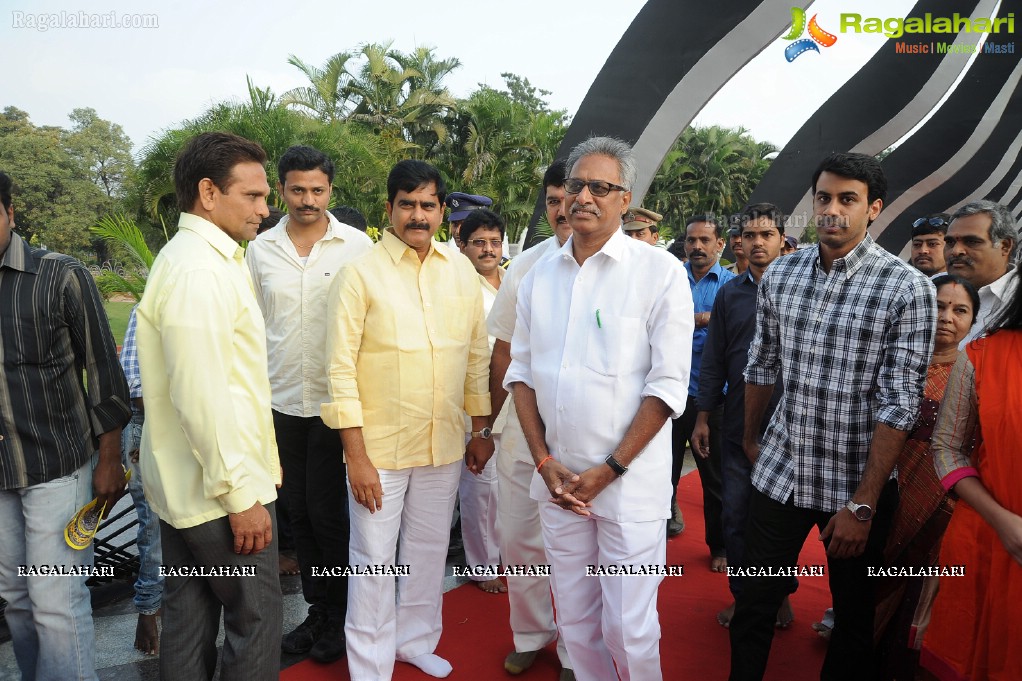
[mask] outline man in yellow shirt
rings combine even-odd
[[[451,517],[460,474],[462,451],[470,471],[479,474],[494,451],[489,429],[488,348],[478,276],[468,259],[436,244],[432,239],[442,220],[446,187],[437,169],[422,161],[406,160],[395,165],[388,178],[387,214],[392,226],[383,232],[380,242],[342,269],[330,293],[328,312],[328,370],[330,401],[322,406],[321,415],[328,427],[340,429],[347,466],[351,530],[349,564],[360,576],[349,581],[349,603],[345,627],[351,681],[391,679],[396,658],[438,678],[446,677],[452,670],[450,663],[434,654],[441,632],[442,585]],[[472,440],[464,447],[463,411],[472,416]],[[394,566],[397,551],[404,565]]]
[[[253,240],[261,219],[268,215],[265,153],[258,144],[228,133],[204,133],[189,141],[174,168],[175,191],[182,212],[177,233],[161,251],[153,265],[137,315],[137,339],[142,382],[146,387],[146,420],[142,435],[140,464],[146,497],[160,519],[165,581],[160,667],[162,679],[212,679],[217,662],[216,640],[222,610],[227,634],[220,676],[267,681],[278,679],[282,615],[276,538],[272,518],[280,470],[271,417],[264,322],[239,242]]]

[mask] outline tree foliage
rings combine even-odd
[[[662,234],[678,235],[683,229],[686,218],[694,214],[712,212],[724,217],[740,211],[769,166],[768,155],[777,150],[772,144],[755,141],[744,128],[733,129],[716,126],[686,128],[666,156],[643,202],[645,207],[664,215]]]

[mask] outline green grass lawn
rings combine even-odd
[[[104,305],[115,341],[118,346],[122,345],[131,309],[136,304],[133,302],[118,302],[106,301]]]

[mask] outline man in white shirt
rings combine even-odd
[[[619,140],[594,136],[571,151],[564,188],[573,235],[560,250],[539,262],[522,281],[510,365],[503,384],[511,390],[538,475],[533,476],[531,496],[539,502],[544,543],[552,566],[552,582],[561,630],[578,680],[616,679],[661,680],[656,594],[664,572],[647,566],[665,566],[666,528],[670,498],[671,432],[668,421],[685,410],[694,314],[686,272],[670,254],[634,241],[621,232],[621,216],[628,210],[636,169],[630,147]],[[618,570],[635,571],[646,565],[645,574],[622,577]],[[598,578],[587,574],[586,565],[597,565]]]
[[[361,231],[341,223],[328,210],[335,164],[320,151],[308,146],[291,146],[278,161],[278,191],[289,213],[274,227],[249,244],[246,259],[266,325],[267,349],[275,435],[284,473],[283,493],[287,495],[292,531],[301,571],[303,595],[310,606],[306,620],[282,639],[282,649],[288,654],[309,654],[316,662],[331,662],[345,653],[343,630],[347,601],[347,577],[323,577],[323,569],[347,565],[349,530],[341,443],[338,434],[323,423],[319,413],[321,404],[328,401],[326,365],[326,297],[335,276],[344,264],[371,248],[373,242]]]
[[[481,472],[475,474],[466,467],[462,468],[459,486],[461,529],[464,545],[466,563],[470,571],[469,577],[481,590],[491,593],[507,593],[507,588],[495,573],[500,561],[497,527],[498,486],[495,458],[491,457]],[[489,314],[506,271],[500,267],[505,226],[501,216],[483,207],[468,214],[460,226],[459,239],[462,253],[471,261],[478,274],[481,287],[484,317]],[[495,448],[499,447],[500,436],[505,420],[503,414],[491,418],[491,436]],[[466,441],[470,440],[471,422],[466,418]],[[495,338],[491,335],[488,339],[491,352]]]
[[[958,275],[967,280],[978,290],[981,304],[974,325],[959,347],[964,348],[965,344],[984,333],[987,323],[996,316],[1004,302],[1009,299],[1017,283],[1017,271],[1013,263],[1018,250],[1018,231],[1010,209],[993,201],[981,200],[962,205],[953,215],[945,237],[944,252],[948,273]]]
[[[538,503],[530,497],[529,490],[535,467],[511,398],[497,454],[498,490],[498,516],[500,553],[505,565],[546,565],[547,560],[542,538]],[[494,339],[490,368],[491,414],[499,414],[508,396],[502,384],[511,359],[510,348],[516,322],[517,295],[522,279],[539,260],[562,247],[572,233],[565,214],[563,185],[566,172],[564,160],[557,160],[544,173],[543,186],[547,222],[554,232],[553,236],[518,256],[511,261],[487,319],[488,332]],[[574,678],[566,649],[555,625],[549,577],[537,576],[508,576],[510,619],[515,649],[505,657],[505,670],[512,674],[520,674],[532,665],[540,649],[556,639],[558,656],[562,666],[561,681],[570,681]]]

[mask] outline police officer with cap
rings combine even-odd
[[[641,207],[630,207],[624,216],[623,230],[630,237],[656,246],[659,239],[659,228],[658,223],[664,218],[660,214]]]

